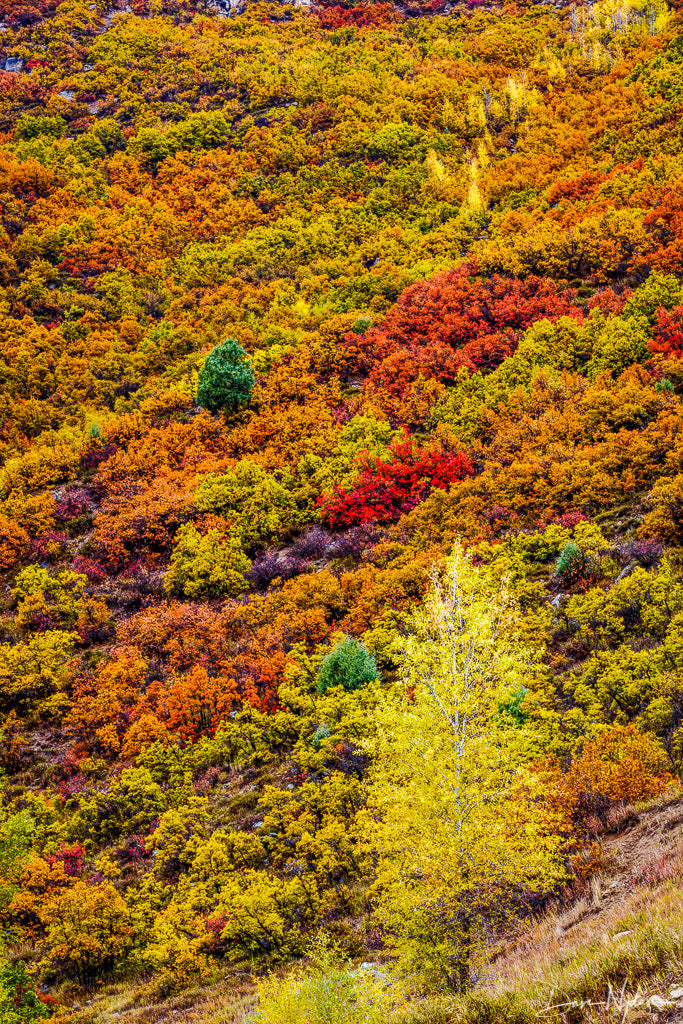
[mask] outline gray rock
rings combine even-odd
[[[358,970],[371,977],[375,982],[380,983],[386,986],[390,983],[389,973],[378,964],[371,962],[362,962]]]

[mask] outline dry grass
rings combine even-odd
[[[147,1001],[140,997],[144,990],[121,984],[108,986],[86,998],[81,1005],[54,1019],[54,1024],[181,1024],[246,1024],[256,1005],[256,992],[254,983],[247,973],[232,973],[213,985],[190,989],[161,1001]]]
[[[683,979],[683,893],[679,886],[666,881],[655,899],[648,893],[635,894],[627,914],[613,912],[602,919],[599,928],[583,928],[572,937],[571,945],[556,938],[556,920],[542,921],[533,945],[528,943],[524,952],[505,963],[506,971],[484,988],[460,998],[421,1000],[392,1018],[392,1024],[539,1024],[625,1024],[637,1021],[683,1021],[683,999],[671,999],[669,995]]]
[[[494,991],[522,988],[528,979],[572,957],[577,950],[586,948],[596,936],[610,936],[624,930],[619,922],[628,916],[646,913],[656,904],[656,891],[666,883],[683,877],[683,803],[679,793],[674,798],[643,809],[636,815],[631,811],[624,819],[627,823],[625,830],[604,840],[601,871],[590,880],[589,890],[567,908],[555,908],[539,920],[528,922],[495,964]]]

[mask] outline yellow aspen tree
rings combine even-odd
[[[399,643],[403,669],[400,682],[379,713],[378,736],[371,778],[370,805],[377,819],[375,839],[378,856],[377,908],[395,942],[402,966],[425,984],[465,991],[485,960],[490,939],[526,897],[550,892],[562,878],[562,829],[552,809],[543,805],[543,781],[528,765],[528,737],[505,710],[506,703],[535,672],[534,654],[522,643],[519,611],[507,585],[495,580],[458,546],[442,567],[432,570],[430,590],[422,608],[414,616],[412,632]]]

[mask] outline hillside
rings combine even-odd
[[[279,998],[321,976],[340,996],[334,1024],[388,1020],[491,1021],[633,1019],[639,1013],[675,1021],[678,1005],[540,1006],[529,961],[580,994],[567,964],[592,933],[634,918],[668,934],[656,953],[617,957],[603,979],[594,950],[585,993],[666,996],[680,979],[679,786],[683,752],[683,41],[680,11],[663,0],[603,0],[591,5],[427,1],[302,4],[0,0],[0,761],[0,1019],[3,1024],[237,1020]],[[314,1022],[305,995],[289,1024]]]
[[[513,935],[494,960],[494,979],[468,1003],[449,998],[418,1000],[390,1018],[400,1023],[446,1021],[554,1019],[551,1009],[558,1006],[568,1019],[621,1020],[658,1020],[676,1024],[683,1015],[680,932],[683,909],[679,886],[683,871],[683,804],[678,796],[640,808],[637,813],[631,808],[603,839],[603,863],[586,890],[551,908]],[[131,1002],[129,986],[111,983],[84,1003],[103,1024],[140,1024],[147,1021],[236,1022],[246,1020],[257,1003],[252,982],[243,974],[150,1004]],[[524,1009],[495,1002],[515,992]],[[652,925],[659,931],[658,948],[652,941]]]

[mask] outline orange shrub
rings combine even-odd
[[[586,741],[580,754],[573,756],[566,780],[576,796],[577,811],[590,813],[600,812],[613,803],[632,803],[657,796],[662,792],[668,782],[666,754],[655,738],[638,730],[634,725],[608,727],[594,739]]]

